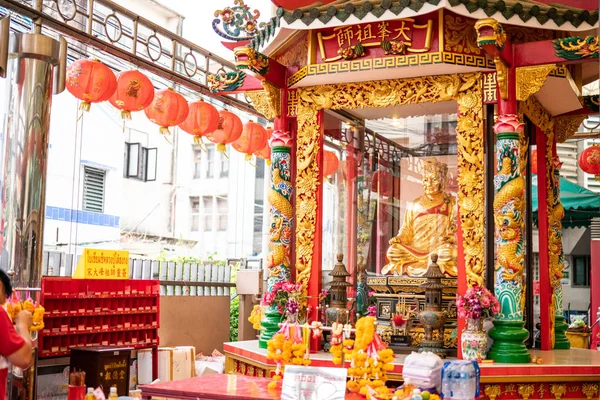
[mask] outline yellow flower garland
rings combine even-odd
[[[4,307],[9,317],[14,324],[19,313],[23,310],[29,311],[32,315],[32,319],[33,323],[30,329],[31,332],[38,331],[42,330],[45,327],[43,318],[44,318],[45,309],[40,305],[35,305],[31,300],[27,300],[23,302],[17,301],[14,302],[10,300],[5,303]]]
[[[255,305],[248,319],[248,321],[252,323],[253,325],[253,329],[258,330],[262,329],[261,328],[261,309],[260,305]]]
[[[272,380],[268,385],[268,389],[275,389],[278,382],[282,380],[284,367],[289,364],[309,366],[311,362],[307,355],[308,342],[310,330],[305,326],[300,332],[299,324],[290,325],[286,323],[282,327],[279,332],[270,339],[267,343],[267,359],[273,360],[277,365],[276,371],[272,378]]]
[[[369,387],[377,393],[376,398],[383,399],[391,398],[393,395],[390,390],[385,385],[388,378],[386,373],[394,369],[392,362],[394,358],[394,354],[392,350],[388,348],[383,348],[377,349],[374,343],[376,336],[375,330],[374,317],[365,317],[358,320],[356,324],[356,337],[354,342],[354,346],[350,355],[351,362],[351,366],[348,370],[348,375],[350,379],[347,383],[348,390],[372,398],[374,397],[369,392]],[[379,338],[378,343],[382,343]]]

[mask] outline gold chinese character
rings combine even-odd
[[[105,380],[107,381],[110,381],[111,379],[111,373],[109,372],[107,373],[106,374]]]
[[[428,52],[431,48],[433,33],[433,20],[428,20],[426,24],[422,25],[414,25],[412,29],[426,29],[425,38],[423,48],[417,49],[413,47],[409,47],[408,51],[414,53],[421,53]]]
[[[118,378],[118,373],[117,371],[113,371],[112,375],[112,379],[115,380],[119,379]]]
[[[400,27],[394,30],[398,34],[391,40],[397,40],[395,39],[403,38],[404,41],[408,42],[412,41],[411,40],[407,34],[407,32],[410,32],[411,28],[410,26],[406,26],[406,21],[402,21],[402,23]]]
[[[374,39],[376,38],[372,33],[372,26],[373,25],[369,24],[361,28],[359,25],[357,28],[356,34],[356,38],[358,42],[364,42],[368,40]]]
[[[382,21],[378,26],[378,36],[382,41],[387,39],[385,38],[390,35],[391,31],[388,29],[389,23],[385,21]]]
[[[354,37],[354,33],[352,29],[352,27],[338,27],[333,29],[336,35],[338,42],[338,44],[340,47],[346,44],[350,45],[351,41]]]

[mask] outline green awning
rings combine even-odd
[[[560,192],[561,201],[565,210],[565,216],[562,221],[564,228],[586,227],[590,225],[591,219],[595,217],[600,217],[600,195],[583,187],[569,181],[561,177],[560,180]],[[535,183],[532,187],[532,203],[534,215],[534,222],[537,226],[537,211],[538,207],[537,186]],[[534,174],[534,181],[536,177]]]

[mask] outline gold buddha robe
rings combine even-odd
[[[387,252],[388,264],[380,271],[384,274],[406,275],[416,277],[424,275],[427,270],[431,254],[437,253],[438,257],[438,264],[442,272],[451,277],[457,277],[457,248],[455,244],[456,222],[456,202],[454,197],[446,193],[441,193],[432,199],[424,195],[415,200],[405,214],[403,224],[398,235],[390,240],[390,246]]]

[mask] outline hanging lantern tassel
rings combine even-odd
[[[123,121],[123,133],[125,133],[126,121],[128,120],[132,120],[131,113],[130,111],[126,110],[122,110],[121,113],[121,117]]]
[[[89,112],[91,108],[91,103],[86,101],[82,101],[80,104],[79,109],[83,111],[84,112]]]
[[[226,152],[226,144],[222,143],[219,143],[217,146],[217,150],[218,152],[224,154],[222,155],[228,159],[230,159],[229,158]]]
[[[162,136],[168,143],[172,145],[172,143],[169,139],[170,133],[169,128],[165,126],[161,126],[159,129],[159,131]]]
[[[193,140],[194,144],[198,145],[203,152],[206,152],[206,148],[202,136],[194,136]]]
[[[252,167],[257,168],[257,167],[256,163],[252,162],[252,154],[245,154],[245,161],[249,163]]]

